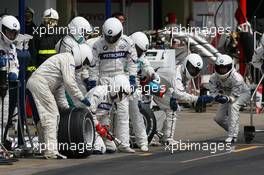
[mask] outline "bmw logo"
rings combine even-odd
[[[112,30],[108,30],[108,34],[112,35],[111,34],[114,32]]]
[[[17,25],[16,23],[15,23],[13,23],[13,27],[15,27],[16,29]]]
[[[104,44],[103,49],[104,51],[108,49],[109,48],[105,45]]]
[[[224,63],[224,60],[222,59],[221,58],[220,63]]]
[[[201,63],[199,62],[198,61],[197,66],[201,66]]]

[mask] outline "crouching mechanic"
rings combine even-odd
[[[252,62],[253,66],[257,68],[263,73],[264,73],[264,61],[263,63],[264,57],[264,35],[262,35],[261,42],[260,41],[260,46],[256,49],[252,58]]]
[[[59,116],[59,108],[62,109],[69,108],[65,95],[65,89],[71,95],[80,101],[84,104],[88,106],[90,105],[89,101],[84,97],[82,93],[79,89],[76,82],[75,77],[75,71],[80,71],[84,66],[89,66],[92,60],[92,54],[91,50],[87,44],[83,44],[73,48],[71,53],[65,53],[57,54],[49,58],[32,74],[27,83],[27,88],[30,92],[32,96],[36,107],[39,114],[33,114],[33,116],[39,116],[40,121],[39,122],[40,127],[43,134],[45,146],[44,156],[48,159],[56,159],[67,158],[60,154],[57,149],[57,136]]]
[[[144,58],[144,54],[147,50],[149,46],[149,41],[147,37],[144,33],[140,32],[134,32],[130,37],[133,41],[135,43],[135,47],[137,52],[138,77],[140,79],[147,79],[152,81],[158,84],[160,83],[160,78],[159,76],[154,70],[151,66],[148,60]],[[145,152],[148,151],[148,140],[146,130],[146,126],[145,126],[143,117],[139,110],[138,103],[141,99],[138,95],[138,94],[131,97],[131,100],[129,100],[129,108],[130,120],[132,124],[133,130],[134,131],[137,145],[140,147],[141,151]]]
[[[97,85],[109,85],[115,75],[127,75],[128,73],[130,84],[133,90],[137,89],[136,88],[136,78],[137,70],[136,63],[137,57],[136,50],[134,44],[129,37],[123,34],[123,27],[121,23],[118,19],[114,18],[108,18],[104,23],[102,29],[103,36],[96,41],[93,46],[93,57],[96,63],[95,67],[91,68],[89,73],[90,75],[89,80],[86,85],[88,90]],[[116,103],[117,111],[114,120],[114,133],[123,143],[117,148],[121,151],[131,153],[136,152],[130,148],[129,139],[129,117],[128,98]]]
[[[197,104],[206,103],[213,101],[213,97],[205,95],[201,96],[197,96],[187,93],[185,87],[187,82],[193,78],[198,76],[203,67],[203,61],[201,57],[197,54],[190,54],[184,60],[183,64],[176,66],[176,71],[172,72],[161,69],[157,71],[160,76],[161,80],[161,84],[166,85],[168,90],[163,98],[161,98],[154,96],[154,100],[157,104],[166,114],[166,118],[164,121],[162,131],[164,133],[162,142],[166,144],[174,144],[174,135],[176,124],[176,120],[177,114],[174,112],[177,111],[178,105],[175,99],[183,101]]]
[[[112,78],[112,80],[109,85],[100,85],[95,87],[88,92],[85,97],[89,100],[90,104],[91,104],[89,108],[91,112],[94,116],[94,120],[95,126],[97,132],[101,137],[97,136],[95,141],[94,148],[94,153],[101,154],[106,152],[108,153],[112,153],[116,151],[116,145],[112,140],[107,133],[110,128],[108,120],[109,120],[110,115],[112,107],[115,107],[115,104],[124,100],[131,94],[131,90],[129,81],[125,75],[117,75]]]
[[[243,77],[236,71],[234,67],[234,63],[231,57],[227,55],[223,55],[218,57],[215,63],[215,73],[211,77],[209,83],[209,87],[210,93],[215,99],[215,101],[221,103],[221,105],[218,110],[216,114],[215,121],[223,128],[228,132],[228,137],[225,141],[229,143],[233,143],[237,141],[237,137],[239,132],[239,111],[242,105],[243,105],[249,100],[250,96],[250,91],[249,87],[245,83]]]

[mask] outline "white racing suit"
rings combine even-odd
[[[80,101],[84,99],[82,92],[78,88],[75,77],[75,62],[72,54],[68,53],[62,53],[53,56],[49,58],[32,74],[27,83],[27,87],[30,91],[32,95],[36,105],[40,120],[40,124],[43,132],[44,140],[46,148],[44,152],[45,156],[54,156],[58,154],[57,145],[57,135],[59,119],[59,108],[62,109],[69,108],[68,103],[65,96],[65,88],[70,95]]]
[[[261,67],[264,62],[263,63],[264,55],[264,46],[262,45],[256,49],[252,58],[252,62],[251,62],[253,66],[257,68],[261,71],[262,71],[261,68]]]
[[[112,106],[113,102],[110,97],[109,94],[108,90],[108,86],[96,86],[88,92],[85,96],[89,101],[92,104],[89,108],[92,113],[94,117],[94,120],[95,126],[99,121],[102,126],[105,126],[110,129],[109,123]],[[114,142],[109,140],[105,138],[101,138],[99,134],[96,131],[96,137],[94,145],[94,149],[95,151],[99,151],[104,154],[106,150],[112,152],[116,151],[116,146]]]
[[[14,44],[8,45],[1,39],[0,40],[0,59],[6,59],[7,61],[6,66],[7,74],[11,73],[15,74],[18,79],[19,68],[19,64],[18,62],[16,48]],[[8,117],[9,101],[9,97],[8,90],[5,92],[7,92],[6,96],[4,98],[4,128],[7,123]],[[0,96],[0,111],[2,111],[2,99]],[[1,129],[2,125],[2,121],[0,117],[0,131]],[[8,75],[7,80],[7,82],[10,78]],[[2,138],[0,133],[0,142]],[[1,67],[0,69],[2,69]],[[1,84],[0,86],[2,86]],[[2,92],[2,89],[1,90]]]
[[[221,105],[216,113],[215,120],[216,122],[228,132],[228,137],[237,137],[239,132],[239,111],[242,105],[243,105],[249,100],[250,96],[250,90],[246,84],[245,83],[242,76],[234,69],[227,78],[223,80],[219,78],[214,74],[212,75],[210,79],[209,84],[210,95],[214,97],[218,95],[226,95],[230,98],[230,102]]]
[[[173,112],[170,107],[170,98],[173,97],[177,99],[177,101],[196,102],[198,98],[199,97],[190,94],[186,92],[184,82],[188,81],[187,80],[183,74],[182,67],[184,65],[176,65],[176,71],[172,70],[167,70],[166,68],[162,68],[158,69],[157,73],[158,73],[161,79],[161,83],[162,85],[166,85],[167,91],[164,95],[163,98],[161,98],[154,96],[154,100],[159,107],[166,113],[166,117],[164,121],[162,131],[164,135],[163,137],[163,141],[171,143],[173,140],[176,124],[177,116],[176,112]]]
[[[140,147],[144,146],[148,146],[148,141],[145,124],[144,125],[144,120],[142,114],[141,114],[138,106],[138,102],[142,100],[140,96],[136,95],[135,95],[129,98],[129,110],[130,120],[132,125],[136,140],[137,145]],[[141,56],[137,61],[138,72],[140,71],[139,76],[141,76],[137,78],[146,78],[150,79],[151,78],[156,74],[154,70],[151,66],[148,60],[143,57],[145,56]]]
[[[137,72],[136,62],[137,56],[136,50],[133,42],[126,35],[122,35],[118,41],[113,44],[109,44],[105,41],[103,37],[99,38],[94,44],[93,49],[93,54],[95,62],[95,67],[91,68],[89,80],[96,80],[97,84],[104,85],[109,85],[115,75],[123,74],[125,75],[128,73],[129,76],[136,76]],[[121,140],[122,144],[121,143],[120,148],[125,148],[129,147],[129,116],[128,99],[123,100],[123,101],[116,103],[117,107],[116,115],[114,119],[114,133],[117,138]]]

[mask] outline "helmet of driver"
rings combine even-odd
[[[115,43],[119,40],[122,35],[123,29],[123,27],[121,23],[117,18],[113,17],[109,18],[104,22],[104,23],[102,28],[103,34],[104,39],[110,44],[114,44]]]
[[[50,9],[46,9],[43,13],[43,21],[45,26],[52,27],[56,26],[58,24],[59,16],[57,11],[52,8],[48,8]]]
[[[217,76],[221,79],[225,79],[229,76],[231,72],[234,68],[234,63],[232,58],[228,55],[222,55],[218,57],[215,63],[215,66],[214,67],[216,76]]]
[[[14,43],[18,36],[20,29],[20,24],[18,20],[13,16],[9,15],[7,15],[2,17],[0,23],[0,27],[1,37],[6,44],[10,44]]]
[[[83,44],[79,44],[73,47],[72,50],[73,57],[75,62],[75,66],[76,70],[81,70],[81,68],[90,66],[90,64],[93,58],[92,51],[90,47],[85,43]]]
[[[184,70],[182,71],[184,71],[187,78],[190,79],[194,78],[198,76],[203,67],[203,61],[201,57],[200,56],[200,55],[192,53],[193,54],[189,54],[185,59],[183,64],[184,66],[183,65]]]
[[[131,90],[130,85],[128,78],[124,75],[117,75],[115,76],[114,76],[110,84],[110,98],[115,102],[119,102],[126,98],[127,97],[131,94]]]
[[[84,41],[88,39],[88,36],[92,34],[92,28],[90,24],[84,17],[78,16],[74,18],[73,18],[69,24],[68,25],[68,26],[70,33],[76,41],[80,44],[86,42]]]
[[[147,34],[145,34],[142,32],[136,32],[131,35],[130,36],[130,37],[135,44],[136,49],[137,51],[138,57],[142,56],[143,53],[146,52],[149,47],[149,41],[146,35]]]

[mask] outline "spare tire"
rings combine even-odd
[[[83,158],[89,156],[92,152],[93,145],[95,140],[95,132],[93,120],[92,116],[88,110],[84,108],[72,108],[62,111],[60,111],[60,120],[58,132],[58,144],[59,152],[69,158]]]
[[[154,113],[149,107],[149,106],[143,103],[139,103],[139,109],[143,117],[144,122],[146,127],[146,131],[148,138],[148,142],[149,144],[152,140],[156,132],[157,128],[157,123]]]

